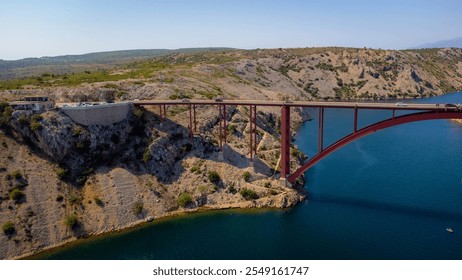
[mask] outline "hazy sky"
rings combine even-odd
[[[12,59],[69,54],[79,54],[99,51],[135,49],[203,47],[229,47],[250,49],[259,48],[333,46],[368,47],[390,49],[403,49],[426,43],[462,36],[462,0],[330,0],[278,0],[125,0],[78,0],[0,0],[0,59]]]

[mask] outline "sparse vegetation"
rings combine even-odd
[[[209,188],[206,186],[203,185],[198,188],[198,189],[201,194],[205,194],[209,192]]]
[[[16,188],[12,190],[9,195],[11,196],[9,197],[17,202],[20,201],[24,196],[25,198],[25,193],[20,190]]]
[[[15,233],[16,231],[14,223],[10,221],[8,221],[2,225],[2,229],[5,235],[11,235]]]
[[[221,179],[218,173],[219,172],[213,171],[209,171],[208,173],[208,177],[209,181],[215,184],[218,184]]]
[[[23,125],[24,125],[28,124],[30,120],[29,120],[28,116],[27,116],[23,114],[19,116],[18,119],[19,123]]]
[[[97,205],[101,207],[104,206],[104,202],[98,197],[94,197],[94,201]]]
[[[144,114],[143,110],[139,108],[135,108],[134,112],[132,113],[139,119],[141,119],[142,118]]]
[[[73,137],[77,137],[82,134],[83,130],[80,126],[78,126],[73,129],[73,133],[72,135]]]
[[[23,176],[20,170],[15,170],[11,175],[14,179],[18,180],[22,178]]]
[[[250,189],[244,188],[239,191],[239,192],[244,199],[246,200],[250,200],[257,199],[259,198],[258,194],[254,191]]]
[[[4,128],[8,126],[10,121],[13,110],[6,102],[0,102],[0,128]]]
[[[179,197],[177,201],[179,206],[184,207],[185,207],[192,202],[192,198],[190,194],[187,192],[183,192]]]
[[[249,171],[245,171],[243,174],[243,178],[246,182],[250,182],[249,181],[251,177],[251,175]]]
[[[71,229],[73,229],[77,226],[79,222],[78,218],[76,214],[72,213],[66,217],[64,222],[66,226],[67,226]]]
[[[56,174],[58,178],[59,179],[63,179],[65,176],[67,172],[67,170],[63,168],[59,167],[56,170]]]
[[[152,156],[149,148],[146,148],[146,149],[143,155],[143,162],[146,163],[151,160]]]
[[[144,205],[142,201],[138,201],[136,202],[135,202],[132,208],[133,213],[138,216],[141,215],[144,209]]]
[[[237,191],[233,185],[231,185],[228,187],[228,191],[233,194],[235,194]]]
[[[69,198],[69,202],[71,205],[78,204],[82,201],[82,197],[76,193],[72,193],[74,194],[71,194]]]
[[[199,174],[202,172],[200,171],[202,166],[204,162],[204,160],[200,160],[197,162],[191,167],[190,172],[194,173],[195,174]]]

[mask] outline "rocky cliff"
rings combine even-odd
[[[258,112],[259,157],[252,164],[245,155],[247,150],[248,111],[243,107],[228,108],[229,136],[222,155],[217,145],[217,118],[213,107],[203,107],[198,114],[199,132],[190,143],[188,128],[171,119],[160,120],[159,116],[147,109],[132,108],[127,120],[111,125],[80,126],[57,109],[38,115],[28,111],[15,111],[0,135],[2,149],[0,160],[0,225],[13,227],[0,233],[0,258],[15,258],[68,242],[77,238],[125,228],[141,222],[168,216],[205,209],[272,207],[283,208],[292,206],[302,200],[305,194],[300,185],[293,189],[281,187],[278,183],[275,167],[279,154],[279,147],[277,129],[278,117],[269,113]],[[292,158],[294,167],[302,160],[301,156]],[[177,112],[175,116],[181,118],[182,112]]]

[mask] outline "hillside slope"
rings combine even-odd
[[[58,101],[75,101],[117,99],[121,100],[132,99],[163,98],[199,98],[210,99],[220,95],[226,98],[263,99],[279,99],[290,98],[296,100],[330,99],[335,100],[360,99],[364,100],[379,99],[416,98],[437,95],[462,89],[462,49],[434,49],[401,51],[385,50],[338,48],[253,50],[249,51],[237,50],[218,52],[202,52],[191,54],[171,54],[152,59],[131,63],[113,70],[95,71],[65,75],[46,73],[39,77],[22,79],[16,79],[0,82],[0,96],[6,99],[13,99],[23,95],[42,94],[53,96]]]

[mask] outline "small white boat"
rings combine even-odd
[[[446,231],[450,232],[448,233],[452,233],[455,231],[453,229],[449,227],[450,228],[446,228]]]

